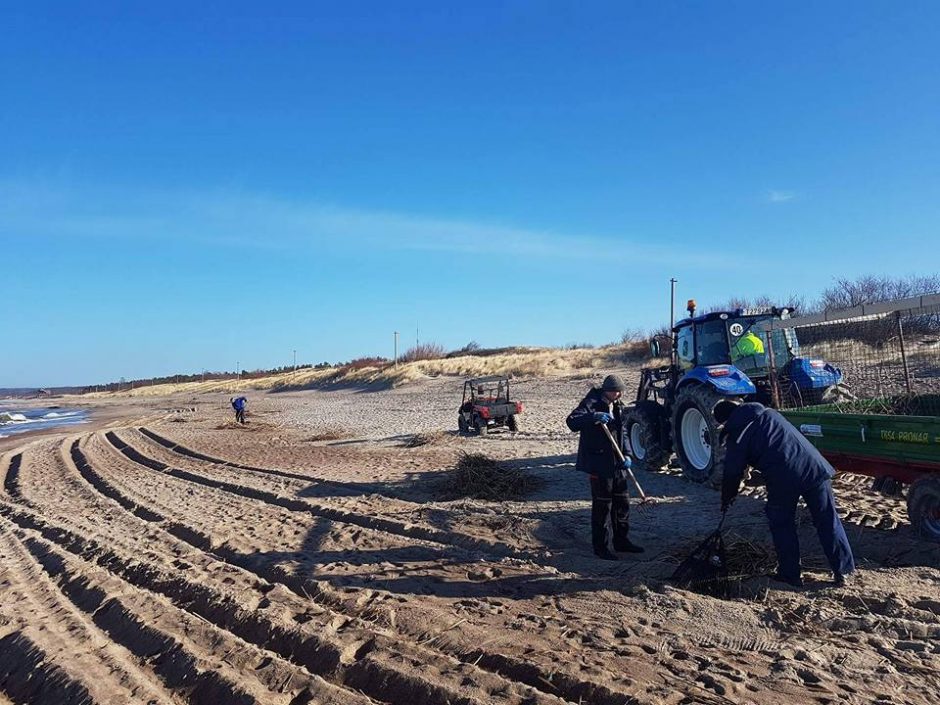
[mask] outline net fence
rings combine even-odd
[[[940,416],[940,303],[886,311],[870,315],[847,316],[833,320],[818,321],[819,316],[780,322],[791,341],[791,356],[803,361],[802,368],[828,377],[829,385],[807,390],[807,383],[798,379],[800,364],[785,368],[785,360],[776,362],[777,374],[772,376],[771,384],[779,406],[785,408],[825,405],[831,410],[849,413],[872,413],[926,416]],[[880,308],[891,308],[888,303]]]

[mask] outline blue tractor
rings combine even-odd
[[[628,408],[624,425],[624,448],[639,465],[651,470],[660,469],[676,454],[684,475],[695,482],[717,484],[722,477],[724,450],[718,442],[719,427],[714,418],[713,410],[721,400],[759,401],[769,406],[805,406],[850,397],[841,370],[821,360],[801,357],[795,331],[769,322],[789,319],[791,310],[786,308],[738,309],[695,316],[695,301],[688,302],[689,317],[676,323],[672,330],[672,347],[669,366],[643,369],[635,405]],[[653,356],[660,356],[658,340],[651,341]]]

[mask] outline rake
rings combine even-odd
[[[703,541],[695,549],[676,569],[670,578],[678,587],[691,589],[697,592],[723,598],[730,597],[732,588],[726,548],[722,530],[726,515],[724,511],[717,528]]]
[[[633,472],[629,467],[625,467],[626,471],[637,490],[640,497],[639,506],[648,506],[656,504],[657,500],[646,495]],[[626,459],[618,444],[612,435],[605,423],[598,424],[610,442],[616,455],[622,464],[626,463]]]

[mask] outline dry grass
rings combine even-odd
[[[409,436],[402,444],[404,447],[411,448],[419,447],[427,445],[439,445],[447,442],[451,439],[451,435],[445,432],[432,432],[430,433],[420,433]]]
[[[469,498],[496,501],[505,501],[523,498],[540,486],[541,479],[524,471],[506,467],[498,462],[482,454],[474,453],[464,453],[441,488],[441,494],[447,499]]]
[[[86,395],[93,397],[129,396],[134,397],[160,396],[174,394],[224,393],[229,395],[254,390],[289,390],[334,385],[380,385],[396,387],[443,375],[470,377],[493,375],[504,375],[516,377],[535,377],[580,373],[622,365],[627,360],[637,360],[640,353],[636,344],[631,343],[588,349],[518,348],[504,354],[485,356],[468,355],[458,357],[401,363],[398,367],[391,365],[319,369],[305,368],[250,380],[213,380],[202,382],[154,385],[116,392],[99,392]]]
[[[337,428],[325,428],[310,436],[304,438],[302,442],[314,442],[340,440],[350,438],[351,434],[347,431],[341,428]]]

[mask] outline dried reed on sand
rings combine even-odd
[[[442,495],[450,499],[461,498],[470,498],[497,501],[520,499],[537,489],[542,483],[541,479],[523,470],[506,466],[482,454],[476,453],[463,453],[441,488]]]

